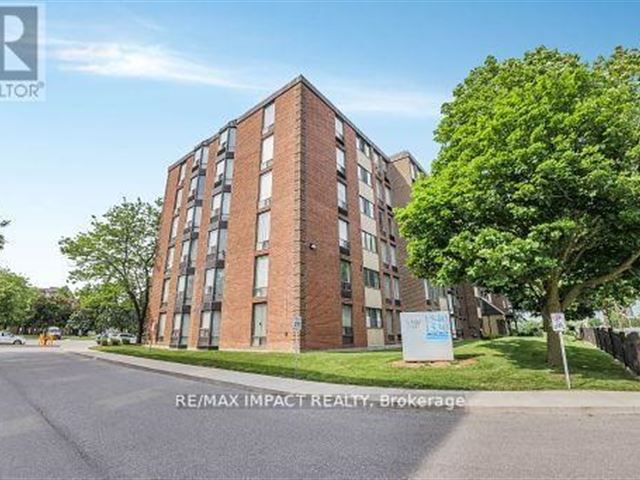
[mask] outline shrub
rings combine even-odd
[[[518,323],[518,329],[517,336],[542,336],[543,334],[542,322],[534,320],[526,320]]]

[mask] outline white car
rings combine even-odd
[[[112,338],[118,339],[123,344],[136,344],[137,342],[137,336],[126,332],[122,332],[122,333],[117,334]]]
[[[0,331],[0,344],[13,345],[25,345],[26,341],[23,337],[15,335],[13,333],[5,331]]]

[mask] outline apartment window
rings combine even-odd
[[[377,253],[377,244],[375,236],[365,231],[361,231],[362,237],[362,245],[364,249],[374,253]]]
[[[395,277],[392,277],[392,281],[393,297],[395,300],[400,301],[400,292],[399,279]]]
[[[392,310],[386,310],[385,313],[385,325],[387,333],[390,337],[393,333],[393,319],[394,315]]]
[[[221,212],[222,202],[222,193],[216,193],[212,198],[211,215],[212,217],[216,217],[220,216]]]
[[[218,268],[215,273],[214,288],[215,300],[222,300],[223,296],[224,288],[224,281],[225,277],[224,273],[224,269]]]
[[[211,342],[211,346],[218,346],[219,342],[219,337],[221,317],[221,311],[217,310],[212,312],[211,326],[210,329]]]
[[[344,137],[344,123],[340,118],[336,117],[335,118],[335,134],[337,138],[343,139]]]
[[[175,252],[175,248],[173,246],[168,249],[165,264],[165,269],[166,271],[170,271],[173,265]]]
[[[180,345],[186,344],[188,340],[188,336],[190,320],[190,313],[182,313],[180,321]]]
[[[271,103],[263,108],[263,132],[268,132],[270,128],[274,125],[275,119],[275,103]]]
[[[190,288],[193,285],[192,280],[193,275],[182,275],[178,277],[177,298],[178,302],[183,302],[187,303],[191,298],[191,292],[189,292]],[[191,277],[191,280],[188,278]]]
[[[341,282],[344,284],[351,284],[351,265],[348,261],[342,260],[340,262],[340,274]]]
[[[271,166],[273,162],[274,150],[274,136],[272,135],[262,140],[261,163],[261,169],[267,168]]]
[[[175,205],[174,209],[174,213],[178,213],[181,207],[182,203],[182,197],[183,189],[181,188],[177,190],[174,203]]]
[[[224,179],[225,169],[225,161],[224,160],[220,161],[216,164],[215,181],[216,183],[220,182]]]
[[[370,172],[365,168],[361,165],[358,165],[358,176],[361,181],[369,186],[372,186],[372,179],[371,172]]]
[[[345,184],[339,181],[337,183],[337,190],[338,206],[340,209],[347,210],[347,188]]]
[[[396,247],[392,245],[389,245],[389,253],[390,261],[391,265],[395,267],[397,266]]]
[[[366,324],[367,328],[381,328],[381,310],[377,308],[366,307],[365,310]]]
[[[259,195],[258,208],[265,208],[271,205],[272,186],[272,172],[268,172],[261,175],[259,179]]]
[[[214,291],[215,277],[215,268],[205,269],[205,273],[204,292],[205,296],[209,296],[213,295]]]
[[[384,202],[384,191],[382,183],[380,180],[376,179],[376,196],[380,202]]]
[[[228,158],[225,163],[225,184],[229,185],[232,183],[234,167],[234,159],[232,158]]]
[[[365,288],[366,287],[379,289],[380,287],[379,273],[377,271],[366,268],[364,268],[363,272]]]
[[[267,303],[258,303],[253,305],[252,330],[252,346],[261,346],[266,344],[266,335],[267,313]]]
[[[182,242],[181,253],[180,264],[182,265],[187,263],[190,247],[191,240],[187,240]]]
[[[220,136],[219,150],[225,149],[225,148],[232,152],[235,148],[235,140],[236,132],[235,128],[228,128],[222,132]]]
[[[196,231],[199,229],[201,221],[202,207],[198,206],[191,207],[187,210],[187,223],[186,228]]]
[[[192,274],[186,276],[185,298],[185,303],[190,303],[192,299],[193,295],[193,285],[194,275]]]
[[[391,189],[387,186],[385,187],[386,197],[386,202],[389,206],[393,206],[392,197]]]
[[[254,284],[253,295],[256,297],[262,297],[266,296],[267,292],[268,282],[268,276],[269,258],[266,254],[255,258],[254,279]]]
[[[339,218],[338,222],[339,228],[339,244],[340,248],[347,249],[347,251],[350,247],[349,238],[348,228],[349,230],[349,223]]]
[[[208,146],[206,146],[199,148],[195,153],[194,166],[198,165],[203,168],[207,166],[208,160]]]
[[[170,238],[173,240],[176,236],[177,234],[179,221],[179,217],[177,216],[173,218],[171,228],[170,234]]]
[[[184,180],[186,173],[186,162],[183,162],[179,167],[179,174],[178,183],[182,182]]]
[[[380,240],[380,247],[382,260],[383,264],[388,265],[389,265],[389,257],[388,244],[384,240]]]
[[[368,157],[370,157],[371,152],[370,151],[370,147],[366,142],[364,139],[359,136],[357,136],[356,141],[357,149],[359,150],[363,153]]]
[[[350,340],[353,341],[352,314],[352,305],[342,305],[342,333],[343,337],[351,337]]]
[[[336,155],[337,171],[341,173],[343,176],[346,175],[346,167],[345,152],[340,148],[336,147]]]
[[[205,332],[209,330],[211,326],[211,311],[203,311],[202,313],[201,311],[200,332],[201,337]]]
[[[388,217],[389,233],[389,235],[395,236],[396,235],[396,231],[395,224],[392,217]]]
[[[227,236],[227,229],[222,229],[219,231],[218,248],[218,260],[224,260],[226,256]]]
[[[378,225],[381,233],[386,235],[387,228],[386,227],[385,215],[384,212],[379,210],[378,213]]]
[[[218,230],[212,230],[208,232],[207,249],[207,255],[213,255],[216,253],[218,242]]]
[[[384,274],[383,278],[385,298],[390,299],[394,298],[393,297],[392,292],[392,285],[391,276],[387,274]]]
[[[204,177],[199,175],[192,178],[190,182],[189,192],[189,196],[197,199],[201,199],[204,191]]]
[[[375,218],[374,213],[374,206],[370,201],[363,197],[360,197],[360,212],[365,215],[371,218]]]
[[[164,333],[166,326],[166,313],[161,313],[159,316],[157,327],[156,336],[157,341],[163,341],[164,339]]]
[[[165,279],[163,283],[162,294],[161,299],[161,303],[166,304],[168,301],[170,283],[170,279]]]
[[[228,220],[230,214],[231,194],[228,192],[224,192],[222,195],[222,215],[221,220]]]
[[[412,162],[410,164],[411,174],[411,178],[413,183],[417,178],[418,177],[419,171],[416,165]]]
[[[270,229],[270,211],[266,211],[258,214],[257,219],[256,249],[257,250],[263,250],[269,247]]]
[[[173,323],[173,327],[172,329],[175,335],[177,331],[177,334],[179,336],[181,328],[182,322],[182,314],[180,313],[176,313],[174,314]]]

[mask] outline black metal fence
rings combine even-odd
[[[595,345],[600,349],[608,353],[617,359],[634,372],[640,375],[640,332],[636,331],[626,331],[615,330],[611,328],[594,328],[582,327],[580,330],[580,335],[582,339]]]

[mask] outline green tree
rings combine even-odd
[[[397,213],[402,235],[408,239],[409,264],[417,274],[449,284],[467,280],[507,295],[516,307],[542,314],[548,337],[547,357],[551,366],[560,364],[559,336],[549,330],[551,312],[580,311],[579,305],[593,306],[595,299],[638,292],[638,260],[640,252],[640,51],[617,48],[612,55],[587,64],[577,56],[541,47],[520,57],[500,62],[491,56],[455,89],[452,101],[442,106],[442,118],[434,137],[442,145],[429,177],[417,182],[409,205]]]
[[[3,249],[6,242],[5,239],[4,235],[1,233],[0,234],[0,250],[2,250]],[[6,227],[10,223],[8,220],[4,220],[0,219],[0,228],[2,228]]]
[[[113,207],[100,219],[93,216],[90,229],[71,238],[63,238],[60,242],[61,250],[75,265],[70,275],[72,281],[82,281],[94,286],[109,284],[118,285],[126,294],[131,304],[136,322],[138,341],[141,341],[146,319],[151,277],[156,247],[160,213],[160,202],[148,203],[138,200],[131,202],[124,199],[122,203]]]
[[[34,328],[41,329],[50,326],[57,326],[63,329],[76,308],[76,301],[72,292],[68,287],[63,287],[52,293],[47,293],[43,291],[39,291],[32,307],[32,313],[28,325]]]
[[[37,294],[35,289],[30,285],[28,280],[22,276],[5,269],[0,269],[0,327],[16,327],[23,326],[30,316],[33,302]]]
[[[123,331],[134,331],[137,327],[133,305],[128,296],[120,284],[114,283],[109,284],[87,285],[77,291],[78,305],[67,323],[67,327],[77,332],[85,332],[92,331],[101,332],[109,328],[113,328]]]

